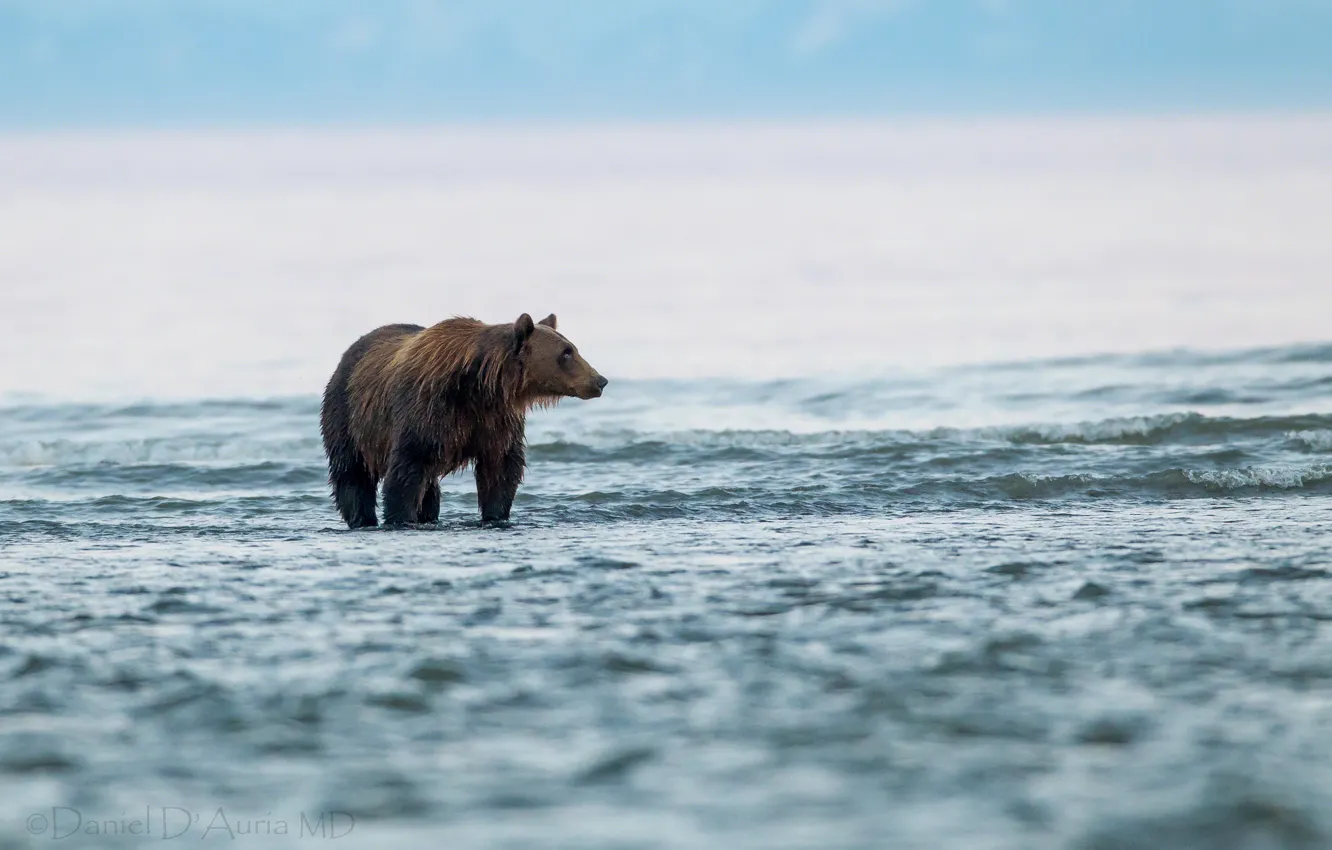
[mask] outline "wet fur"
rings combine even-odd
[[[384,525],[437,522],[440,507],[439,478],[474,464],[479,506],[483,521],[506,521],[525,468],[525,419],[528,408],[553,404],[566,395],[598,396],[605,381],[576,353],[557,366],[557,353],[573,347],[555,328],[554,315],[534,326],[526,314],[515,324],[488,325],[471,318],[452,318],[428,328],[405,324],[384,326],[360,338],[346,351],[325,390],[321,414],[321,427],[335,504],[350,529],[376,526],[376,488],[383,481]]]

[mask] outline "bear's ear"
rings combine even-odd
[[[557,322],[556,315],[552,313],[545,318],[541,320],[538,324],[545,326],[553,330],[557,329]]]
[[[515,323],[515,350],[520,350],[534,331],[534,324],[529,314],[523,313]]]

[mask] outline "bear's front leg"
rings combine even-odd
[[[402,526],[417,522],[420,515],[427,486],[430,482],[429,453],[405,441],[400,441],[395,445],[390,457],[389,469],[385,478],[383,495],[384,509],[384,526]]]
[[[512,504],[518,487],[522,480],[525,466],[525,451],[523,443],[519,441],[497,456],[477,458],[475,473],[479,506],[483,522],[508,521]]]

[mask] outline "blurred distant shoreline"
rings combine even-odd
[[[257,397],[316,393],[347,341],[382,323],[435,321],[457,313],[503,322],[522,312],[553,312],[612,378],[855,376],[942,365],[1180,349],[1234,350],[1327,341],[1332,253],[1324,222],[1332,220],[1332,112],[1288,116],[1112,117],[831,123],[390,128],[0,134],[0,227],[10,247],[0,255],[0,357],[26,368],[6,371],[0,392],[72,397],[194,395]]]

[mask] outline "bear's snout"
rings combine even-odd
[[[586,389],[586,394],[580,393],[580,398],[585,400],[600,397],[605,387],[608,383],[608,379],[600,375],[596,375]]]

